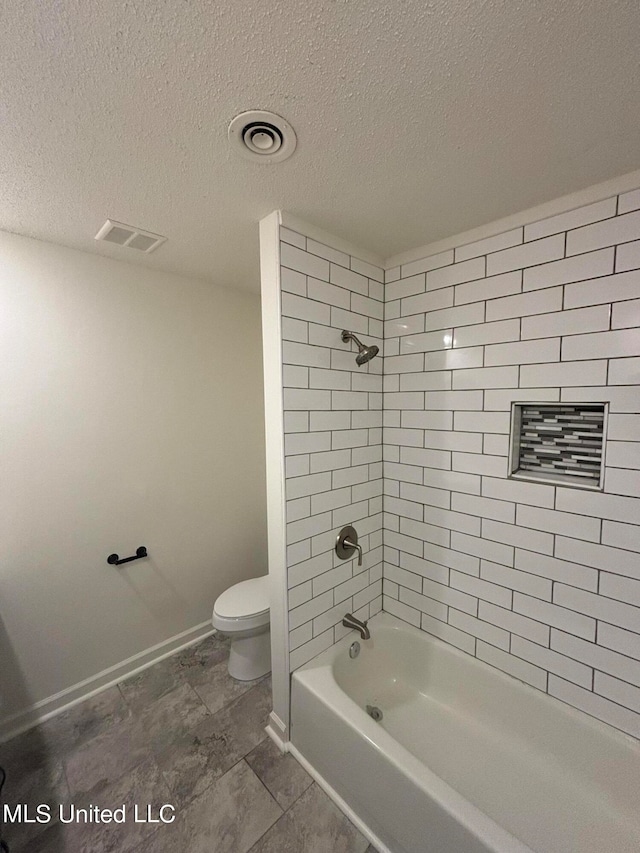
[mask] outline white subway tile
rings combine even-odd
[[[592,641],[595,640],[596,621],[589,616],[561,606],[562,600],[553,604],[514,591],[513,610],[538,621]],[[590,593],[575,590],[575,592],[586,596],[595,597]],[[563,587],[568,590],[572,590],[572,587]],[[556,589],[561,586],[556,583]]]
[[[456,628],[426,614],[422,614],[421,625],[422,630],[472,655],[475,653],[475,638],[461,631]]]
[[[488,255],[487,260],[487,275],[492,275],[523,268],[558,259],[564,257],[564,233],[554,236],[528,243]]]
[[[478,536],[480,535],[480,519],[471,515],[451,511],[446,509],[430,506],[424,506],[424,518],[425,522],[443,527],[447,530],[458,531]]]
[[[615,271],[620,272],[630,270],[634,270],[640,268],[640,240],[629,242],[616,247],[616,258]]]
[[[619,243],[623,243],[640,238],[640,212],[623,214],[597,223],[572,230],[567,233],[567,239],[566,252],[567,256],[585,252],[607,246],[612,246]]]
[[[340,331],[329,326],[325,325],[321,325],[314,323],[308,323],[309,333],[309,343],[315,345],[331,348],[335,350],[339,348],[341,354],[345,354],[345,348],[340,338]],[[350,362],[351,367],[347,368],[350,370],[354,362]]]
[[[306,344],[287,341],[283,341],[282,347],[284,364],[299,365],[328,368],[330,363],[330,351],[322,347],[313,346]]]
[[[287,499],[293,499],[326,491],[331,488],[331,477],[329,473],[321,473],[311,475],[292,478],[288,479],[286,485]]]
[[[431,371],[427,372],[405,374],[400,377],[400,387],[402,391],[410,391],[414,390],[427,391],[445,391],[451,389],[452,381],[452,376],[451,371]],[[427,356],[428,362],[431,356]]]
[[[547,674],[544,670],[493,646],[478,640],[476,648],[476,657],[481,660],[516,678],[544,691],[547,683]]]
[[[412,334],[405,336],[400,339],[400,349],[401,353],[406,354],[417,352],[430,352],[436,350],[448,349],[452,346],[453,336],[452,329],[441,331],[435,331],[422,334]]]
[[[346,309],[350,308],[351,295],[347,290],[309,276],[307,286],[307,293],[309,298],[330,305]]]
[[[483,450],[484,454],[503,456],[507,457],[509,453],[509,435],[487,434],[483,435]]]
[[[352,256],[351,259],[351,269],[369,278],[381,283],[384,281],[384,271],[382,268]]]
[[[553,510],[523,505],[517,507],[516,524],[551,533],[556,533],[594,542],[600,542],[600,521],[594,518]]]
[[[563,296],[563,287],[557,287],[536,291],[531,291],[488,301],[486,308],[486,318],[488,322],[558,311],[562,308]]]
[[[490,644],[503,650],[508,651],[509,647],[509,634],[505,631],[489,623],[481,621],[473,616],[460,612],[453,608],[449,609],[449,624]]]
[[[403,278],[394,282],[385,285],[385,292],[386,302],[403,299],[418,294],[424,293],[426,289],[426,277],[423,271],[422,273]]]
[[[500,457],[492,457],[481,454],[454,452],[452,458],[452,470],[457,471],[495,477],[505,477],[507,472],[507,459]]]
[[[402,392],[387,394],[385,400],[385,408],[390,409],[398,409],[403,410],[407,409],[424,410],[424,394],[420,392]]]
[[[333,410],[348,409],[369,409],[369,396],[366,392],[344,391],[331,391],[331,407]]]
[[[468,368],[481,367],[483,364],[483,347],[474,347],[458,349],[447,349],[430,353],[425,359],[424,370],[429,371],[454,370]]]
[[[385,283],[389,283],[397,280],[400,278],[401,270],[400,266],[394,266],[396,267],[386,269],[384,272],[384,279]]]
[[[485,366],[500,365],[515,365],[550,362],[560,360],[560,339],[546,336],[544,340],[532,342],[525,341],[487,346],[485,350]],[[541,319],[537,318],[523,318],[523,326],[527,319]]]
[[[396,548],[404,552],[412,554],[416,556],[423,556],[424,548],[423,542],[414,538],[407,536],[396,531],[391,530],[385,527],[385,546]]]
[[[493,343],[497,343],[520,340],[520,321],[515,319],[498,322],[489,322],[473,326],[462,327],[455,330],[452,342],[454,348],[470,347]]]
[[[288,609],[292,609],[309,600],[313,597],[311,580],[289,589],[288,594]]]
[[[424,447],[424,435],[422,430],[415,429],[391,428],[385,428],[384,433],[384,444],[393,444],[405,446]]]
[[[635,684],[640,686],[640,662],[591,642],[586,641],[554,629],[551,633],[551,647],[561,653],[601,671]]]
[[[464,391],[458,391],[426,392],[425,408],[439,410],[482,410],[482,396],[483,392],[479,390],[466,390]]]
[[[292,651],[310,640],[313,637],[312,622],[308,622],[303,625],[289,632],[289,649]]]
[[[324,259],[304,251],[301,249],[286,243],[281,243],[281,262],[282,266],[286,267],[317,278],[328,280],[329,274],[329,263]]]
[[[329,591],[289,611],[289,625],[291,629],[296,628],[330,608],[333,604],[333,593]]]
[[[348,429],[351,423],[350,418],[350,413],[343,411],[332,412],[324,411],[312,411],[309,413],[310,421],[310,431],[318,431]]]
[[[635,566],[636,560],[631,552],[608,546],[596,544],[562,536],[557,536],[555,553],[557,557],[580,563],[584,565],[618,574],[640,577],[640,565]]]
[[[523,229],[520,227],[477,241],[464,245],[455,249],[455,258],[456,262],[465,260],[515,246],[523,242]]]
[[[527,365],[522,366],[520,370],[520,388],[549,386],[554,387],[570,385],[576,386],[581,385],[602,385],[606,383],[607,364],[606,360],[598,361],[594,360],[590,361],[583,361]]]
[[[422,313],[450,307],[453,305],[454,291],[452,287],[423,293],[413,296],[405,298],[401,300],[401,316],[412,315],[418,313]]]
[[[420,611],[401,602],[393,599],[385,595],[383,601],[384,610],[412,625],[416,627],[420,627],[420,619],[421,615]]]
[[[484,318],[484,303],[479,302],[455,307],[438,310],[429,311],[426,315],[425,328],[427,332],[434,330],[465,326],[477,324],[483,322]]]
[[[593,334],[579,334],[564,338],[562,346],[562,361],[567,361],[594,358],[611,358],[637,355],[640,351],[640,337],[637,329],[623,329],[621,330],[597,333]]]
[[[479,618],[503,628],[511,633],[524,637],[544,646],[549,646],[550,627],[540,622],[513,612],[513,611],[498,607],[488,602],[479,601]]]
[[[625,630],[603,622],[598,622],[597,640],[598,644],[621,653],[636,660],[640,660],[640,634]]]
[[[324,513],[331,510],[351,504],[351,487],[327,491],[319,494],[313,495],[311,499],[312,514]],[[307,535],[311,536],[328,529],[329,526],[313,531]]]
[[[551,649],[543,647],[518,636],[513,636],[511,643],[511,653],[585,688],[591,688],[593,676],[591,668]]]
[[[544,484],[526,483],[521,481],[484,477],[482,483],[482,495],[487,497],[544,507],[553,508],[555,491],[554,487]]]
[[[281,241],[285,242],[304,250],[306,247],[306,237],[300,234],[282,226],[279,227],[279,236]]]
[[[620,705],[633,711],[640,715],[640,690],[639,688],[612,677],[604,673],[596,672],[594,683],[594,692],[607,698],[612,700]]]
[[[566,488],[557,488],[557,509],[570,512],[574,512],[595,517],[630,523],[636,523],[640,518],[640,501],[632,498],[623,497],[597,492],[592,492]]]
[[[609,385],[640,385],[640,358],[618,358],[613,359],[609,363]]]
[[[632,631],[636,631],[640,622],[640,609],[633,606],[586,591],[556,583],[554,587],[554,602],[577,612],[597,619]],[[580,633],[571,630],[560,623],[555,626],[573,633]],[[579,634],[592,641],[594,636],[583,634]]]
[[[452,571],[450,574],[450,586],[461,591],[478,598],[506,608],[510,608],[512,600],[512,592],[504,587],[468,574]]]
[[[421,411],[410,410],[402,412],[402,426],[406,427],[422,429],[436,429],[443,430],[452,428],[453,420],[453,413],[445,410],[427,411]]]
[[[515,506],[512,502],[498,500],[466,494],[454,493],[451,498],[452,504],[452,509],[458,512],[484,517],[509,523],[514,523],[515,519]]]
[[[287,523],[287,544],[292,544],[309,538],[330,529],[332,525],[331,515],[329,512],[319,515],[312,515],[310,517]],[[312,512],[318,512],[319,510],[312,507]]]
[[[431,290],[458,284],[476,279],[485,277],[485,261],[484,257],[478,257],[473,259],[427,272],[426,279],[426,289]]]
[[[581,335],[585,333],[609,330],[610,316],[611,309],[609,305],[601,305],[593,307],[571,310],[523,318],[522,323],[522,339],[549,338],[555,335]],[[559,360],[559,354],[547,359],[539,359],[543,361]]]
[[[286,478],[291,478],[309,474],[310,471],[309,456],[296,456],[286,458],[285,463]]]
[[[329,450],[331,445],[331,433],[325,432],[307,433],[309,432],[302,432],[298,433],[292,433],[285,436],[285,456],[303,453],[314,453],[318,451]]]
[[[295,341],[305,343],[308,341],[308,324],[304,321],[297,320],[292,318],[284,317],[282,319],[282,338],[286,341]]]
[[[524,280],[523,289],[527,291],[589,279],[594,279],[600,276],[610,275],[614,270],[614,248],[608,248],[529,268],[524,271]]]
[[[479,432],[500,433],[509,433],[510,414],[506,412],[466,412],[456,411],[454,417],[454,426],[456,430],[461,431]]]
[[[516,270],[504,274],[476,280],[468,283],[460,284],[455,287],[455,304],[458,305],[502,297],[522,292],[522,270]]]
[[[515,565],[517,569],[539,576],[594,592],[598,590],[598,572],[594,568],[588,567],[575,563],[517,548],[515,555]]]
[[[384,568],[385,578],[396,583],[401,587],[412,590],[421,594],[422,586],[422,576],[413,573],[397,566],[386,563]]]
[[[521,401],[532,402],[554,402],[560,400],[560,389],[555,388],[528,389],[488,390],[485,394],[485,411],[499,411],[510,410],[513,402]]]
[[[602,572],[600,578],[599,594],[604,596],[633,604],[640,607],[640,581],[629,578]]]
[[[483,560],[481,564],[480,576],[484,579],[503,586],[511,590],[518,591],[528,595],[551,602],[552,590],[552,584],[551,580],[521,571]]]
[[[608,439],[615,440],[640,441],[640,419],[636,415],[628,414],[613,414],[609,416],[608,429]]]
[[[306,276],[299,272],[282,267],[280,268],[281,286],[281,290],[301,296],[306,296]]]
[[[478,605],[477,598],[471,596],[447,586],[432,581],[427,578],[423,578],[423,596],[433,600],[473,615],[477,615]],[[444,613],[441,617],[429,610],[424,610],[437,618],[444,618]]]
[[[305,410],[327,410],[331,408],[331,392],[322,390],[290,389],[284,388],[284,411]]]
[[[569,683],[558,677],[550,674],[548,689],[549,694],[635,737],[640,739],[640,718],[637,714],[590,691]]]
[[[640,269],[626,272],[620,272],[602,279],[588,280],[565,286],[564,308],[567,309],[632,299],[636,298],[640,289]]]
[[[518,383],[518,366],[502,366],[500,367],[490,367],[474,368],[457,370],[453,375],[453,390],[474,389],[505,388],[512,387]]]
[[[525,241],[539,239],[548,235],[575,228],[615,216],[617,200],[615,196],[610,198],[577,208],[534,223],[525,227]]]
[[[282,314],[296,319],[305,320],[321,324],[328,325],[330,318],[330,307],[321,303],[290,293],[282,293]]]
[[[634,387],[610,387],[604,386],[591,388],[587,387],[572,387],[568,386],[561,389],[561,395],[562,401],[599,402],[609,402],[609,411],[615,413],[623,413],[640,412],[640,397]]]
[[[292,522],[307,517],[311,514],[310,505],[310,497],[306,496],[295,500],[287,501],[286,508],[286,516],[287,522]]]
[[[450,430],[424,430],[424,446],[428,449],[455,450],[465,452],[482,453],[482,441],[480,435],[454,431]]]
[[[334,470],[340,468],[344,468],[350,465],[351,457],[350,451],[346,449],[344,450],[334,450],[326,452],[314,452],[310,460],[310,470],[312,474],[320,473]]]
[[[401,272],[403,279],[410,276],[448,265],[453,263],[454,259],[454,254],[453,250],[446,250],[446,251],[433,255],[402,265]]]
[[[443,602],[424,596],[417,592],[400,587],[399,594],[400,601],[409,605],[422,613],[426,613],[438,619],[442,620],[446,619],[447,607]],[[448,587],[443,586],[442,589],[447,591]]]
[[[609,521],[603,521],[602,538],[602,544],[611,545],[630,550],[640,552],[640,526]]]
[[[346,254],[324,244],[313,240],[307,237],[307,252],[318,256],[347,268],[349,267],[349,255]]]
[[[451,538],[451,548],[464,553],[504,565],[513,566],[513,548],[507,545],[456,532],[453,532]]]
[[[364,276],[345,268],[341,265],[333,264],[330,265],[330,274],[327,278],[331,283],[347,289],[353,292],[363,295],[368,295],[368,279]],[[323,279],[324,276],[317,276]]]
[[[440,488],[473,494],[480,494],[480,477],[476,475],[445,470],[434,470],[429,468],[425,468],[423,474],[423,481],[424,485],[436,488]]]
[[[410,355],[403,355],[391,357],[385,357],[385,373],[388,374],[398,373],[419,372],[424,369],[424,356],[420,354],[412,354]]]
[[[369,277],[369,297],[377,300],[380,302],[384,302],[384,285],[381,283]]]
[[[308,388],[309,382],[309,371],[307,367],[300,366],[284,365],[282,371],[283,388]]]
[[[350,485],[354,485],[368,481],[369,477],[369,465],[362,465],[360,466],[353,466],[341,469],[335,469],[332,474],[332,488],[335,489]]]
[[[369,442],[369,433],[367,429],[349,429],[336,431],[332,432],[332,450],[340,450],[350,448],[366,446]]]
[[[284,412],[284,429],[285,433],[296,432],[305,432],[309,430],[309,413],[302,411],[296,411],[292,412]]]
[[[289,586],[293,586],[300,581],[295,579],[293,567],[303,561],[308,559],[311,555],[311,546],[309,540],[305,540],[286,547],[286,560],[289,567]]]
[[[619,195],[618,200],[618,215],[623,214],[640,208],[640,189],[636,189]]]
[[[292,651],[289,659],[291,672],[306,663],[331,646],[334,641],[334,632],[332,627],[330,629]]]
[[[640,469],[640,442],[627,442],[609,441],[606,448],[606,465],[614,467]]]
[[[367,317],[357,313],[334,307],[330,307],[331,326],[336,329],[347,329],[359,334],[367,334],[369,330],[369,322]],[[348,345],[351,352],[356,354],[355,344],[352,343]],[[339,331],[336,338],[340,339]],[[348,348],[345,352],[349,352]]]
[[[605,474],[605,490],[610,493],[629,496],[640,497],[640,471],[636,470],[627,470],[607,467]]]
[[[520,525],[513,525],[487,519],[482,521],[482,536],[485,538],[549,555],[553,554],[553,534],[526,528]]]
[[[401,482],[400,485],[400,495],[403,499],[446,509],[450,509],[451,496],[448,490],[433,488],[412,483]]]
[[[383,317],[383,304],[366,296],[355,293],[351,295],[351,310],[357,313],[363,314],[370,318],[376,319],[382,321]]]
[[[407,570],[415,576],[419,575],[422,578],[427,578],[435,582],[447,585],[449,581],[449,568],[445,566],[426,559],[422,559],[414,555],[400,553],[400,563],[403,568]],[[421,580],[419,590],[423,589]],[[436,548],[439,546],[431,546]]]
[[[640,327],[640,299],[615,303],[612,307],[612,329],[625,329],[635,327]]]
[[[450,542],[450,531],[438,526],[433,525],[411,519],[400,517],[400,532],[405,535],[418,539],[422,541],[442,546],[448,546]]]

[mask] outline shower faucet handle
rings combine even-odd
[[[338,535],[336,541],[335,550],[339,558],[344,560],[349,559],[353,556],[354,552],[358,551],[358,566],[362,566],[363,556],[362,548],[358,543],[358,534],[354,527],[350,526],[345,526]]]

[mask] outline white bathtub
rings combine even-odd
[[[639,742],[433,638],[384,612],[370,620],[371,640],[361,642],[360,656],[352,660],[347,651],[357,636],[355,631],[292,675],[292,745],[324,783],[342,799],[384,848],[395,853],[532,853],[638,853],[640,849],[640,746]],[[383,720],[377,723],[364,711],[366,704],[381,708]]]

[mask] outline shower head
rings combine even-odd
[[[345,344],[350,340],[354,341],[358,347],[358,353],[356,357],[356,362],[358,366],[361,366],[375,357],[379,353],[379,349],[376,345],[366,346],[351,332],[343,330],[342,335],[342,340]]]

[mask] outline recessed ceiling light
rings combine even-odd
[[[291,125],[281,117],[271,112],[254,110],[241,113],[232,120],[228,128],[228,137],[233,148],[244,157],[255,162],[270,163],[279,162],[291,156],[296,147],[297,142],[296,135]]]

